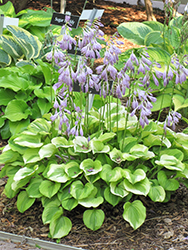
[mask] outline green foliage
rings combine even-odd
[[[56,73],[54,72],[53,76],[51,75],[52,69],[51,65],[38,60],[38,66],[28,65],[23,66],[18,68],[14,67],[4,69],[0,69],[0,134],[2,139],[6,139],[10,137],[11,133],[13,135],[18,133],[26,128],[32,120],[40,117],[49,111],[52,107],[52,102],[54,98],[54,94],[53,90],[51,86],[51,82],[55,81]],[[35,131],[40,128],[35,127],[33,123],[32,130]],[[49,128],[47,127],[43,127],[43,134]],[[41,153],[42,155],[42,148]]]
[[[35,199],[41,200],[44,208],[42,218],[44,224],[49,224],[50,234],[52,238],[62,238],[70,232],[72,225],[71,221],[64,214],[64,210],[73,211],[79,204],[87,209],[83,214],[83,223],[92,230],[100,229],[105,217],[104,213],[99,206],[105,202],[113,206],[123,205],[123,217],[135,230],[144,223],[146,216],[146,209],[140,200],[138,196],[148,196],[153,202],[166,202],[174,191],[178,189],[180,183],[184,183],[188,176],[187,165],[188,156],[186,134],[182,133],[175,133],[167,128],[166,141],[162,144],[163,126],[152,121],[143,128],[136,128],[137,120],[135,116],[129,117],[125,137],[123,137],[124,131],[122,127],[118,126],[111,133],[108,122],[110,118],[107,112],[103,117],[104,129],[98,132],[100,110],[96,111],[90,111],[89,117],[95,116],[97,122],[89,124],[90,140],[83,136],[77,136],[72,139],[58,133],[57,120],[53,127],[49,119],[41,118],[35,120],[21,133],[12,137],[0,156],[0,160],[4,165],[0,177],[8,175],[8,181],[5,187],[5,194],[11,198],[18,194],[17,205],[19,211],[23,212],[33,205]],[[119,126],[125,118],[126,114],[124,106],[118,106],[121,113],[119,117]],[[111,121],[117,109],[117,104],[111,103]]]
[[[146,21],[141,23],[139,22],[132,22],[124,23],[120,24],[117,28],[119,33],[125,38],[130,41],[136,44],[149,47],[156,47],[161,49],[161,52],[166,51],[171,54],[175,53],[174,52],[178,53],[182,52],[186,54],[188,52],[187,49],[187,45],[188,45],[186,41],[182,41],[181,36],[182,38],[182,30],[187,26],[187,22],[183,22],[185,16],[181,16],[171,20],[168,26],[164,24],[164,25],[156,21]],[[184,43],[186,43],[185,45],[184,47]]]

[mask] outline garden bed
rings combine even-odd
[[[101,209],[104,211],[106,218],[101,228],[94,232],[90,230],[83,224],[82,217],[84,209],[80,206],[70,212],[65,212],[65,215],[69,217],[73,224],[71,232],[65,237],[60,240],[53,240],[48,238],[48,226],[43,225],[41,216],[43,209],[41,203],[35,202],[33,206],[22,214],[18,212],[16,205],[16,198],[10,199],[6,198],[2,192],[7,178],[1,180],[0,194],[0,231],[2,231],[30,237],[39,238],[43,240],[50,241],[81,248],[94,250],[103,249],[116,249],[120,250],[131,249],[137,250],[146,249],[187,249],[188,241],[188,193],[186,188],[182,186],[173,194],[171,200],[167,203],[155,203],[147,198],[142,198],[142,202],[147,209],[147,218],[143,225],[135,231],[131,227],[122,217],[123,207],[121,203],[115,207],[108,205],[101,205]],[[144,8],[139,6],[132,6],[125,4],[118,4],[110,2],[96,0],[96,4],[89,3],[86,8],[104,8],[105,10],[102,20],[104,26],[103,30],[108,35],[112,35],[116,30],[117,25],[125,21],[137,21],[141,22],[146,20],[146,14]],[[74,1],[68,0],[66,10],[78,15],[81,13],[84,1]],[[30,1],[28,7],[36,9],[41,9],[46,6],[50,8],[50,1]],[[163,22],[164,18],[163,13],[159,10],[155,10],[155,14],[158,20]],[[124,47],[120,47],[123,50],[133,47],[133,44],[125,40]],[[59,5],[54,2],[54,7],[57,12],[59,9]],[[7,142],[1,141],[1,147]],[[22,249],[29,249],[28,246]],[[176,129],[181,130],[181,128]]]

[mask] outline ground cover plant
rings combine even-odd
[[[8,181],[5,187],[5,193],[10,199],[18,194],[17,199],[17,207],[20,212],[26,211],[36,200],[40,200],[44,208],[42,216],[43,224],[49,224],[50,232],[49,236],[53,238],[61,238],[70,232],[72,225],[70,220],[66,215],[66,210],[71,211],[79,205],[86,208],[82,219],[88,228],[95,230],[100,228],[104,220],[105,215],[100,207],[104,202],[115,206],[119,204],[123,205],[123,217],[135,230],[142,225],[146,217],[146,209],[140,198],[142,196],[147,196],[154,202],[168,202],[172,193],[179,188],[180,183],[187,185],[187,137],[186,130],[182,133],[176,133],[166,126],[173,128],[181,117],[170,105],[168,114],[164,123],[156,122],[148,119],[151,114],[152,104],[155,100],[149,87],[153,84],[158,85],[163,69],[159,63],[152,60],[145,49],[140,49],[136,55],[132,51],[123,67],[117,64],[120,51],[115,45],[113,40],[108,41],[106,48],[103,52],[104,56],[103,65],[97,66],[95,74],[90,67],[92,60],[98,57],[102,47],[100,41],[103,34],[99,29],[100,24],[97,19],[93,25],[87,23],[79,37],[75,40],[71,35],[71,29],[68,25],[69,18],[67,15],[67,23],[64,28],[64,34],[47,58],[58,66],[59,78],[53,88],[56,94],[54,105],[54,112],[32,122],[25,131],[11,137],[0,158],[5,165],[1,172],[1,176],[8,176]],[[104,105],[98,109],[94,108],[89,111],[89,88],[99,92]],[[83,56],[79,58],[75,56],[71,57],[64,51],[68,49],[67,45],[73,44],[81,49]],[[163,81],[169,83],[169,75],[175,83],[176,72],[170,73],[170,67],[163,74]],[[80,85],[79,103],[72,92],[76,81]],[[127,97],[126,106],[122,106],[119,101],[123,96]],[[185,75],[184,80],[186,82],[187,72],[186,67],[181,63],[181,68]],[[112,102],[112,95],[116,96],[117,103]],[[111,87],[111,78],[113,82]]]

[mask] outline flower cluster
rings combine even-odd
[[[176,125],[179,121],[181,118],[181,114],[175,111],[171,110],[165,120],[164,124],[164,128],[165,132],[166,130],[167,125],[168,127],[172,127],[173,130],[175,130]]]

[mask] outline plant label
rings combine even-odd
[[[66,14],[58,13],[54,12],[52,17],[51,24],[62,26],[65,24],[65,18]],[[76,29],[78,25],[79,21],[79,16],[77,16],[71,15],[70,21],[69,21],[71,28],[75,28]]]

